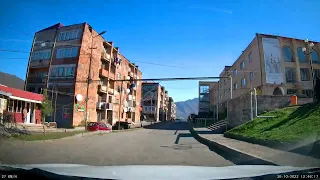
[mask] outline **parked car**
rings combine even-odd
[[[87,127],[87,130],[90,131],[112,131],[112,129],[111,125],[103,123],[104,122],[90,122]]]
[[[120,129],[121,130],[126,129],[130,129],[131,127],[131,123],[122,121],[120,122],[118,122],[120,121],[117,122],[113,125],[112,129],[117,130],[119,130],[120,127]],[[119,123],[120,123],[120,125],[119,127]]]

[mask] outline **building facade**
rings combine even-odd
[[[156,122],[160,120],[160,107],[162,102],[161,99],[161,86],[159,83],[149,82],[143,82],[142,85],[142,114],[146,116],[147,120],[153,121],[157,121]]]
[[[176,105],[172,97],[169,97],[168,113],[168,119],[171,120],[175,120],[176,118]]]
[[[210,112],[212,109],[214,101],[214,93],[215,95],[214,88],[213,88],[217,82],[203,81],[199,81],[199,92],[198,96],[199,102],[198,111],[198,115],[201,117],[205,117],[209,116]]]
[[[233,64],[232,66],[228,66],[221,72],[220,77],[225,76],[232,76],[232,87],[231,84],[230,79],[220,79],[218,88],[219,94],[218,98],[220,103],[222,103],[230,99],[230,87],[233,91],[233,98],[240,96],[248,92],[254,88],[256,88],[258,94],[271,95],[301,94],[307,97],[312,97],[313,87],[313,79],[320,77],[320,57],[319,59],[320,46],[320,42],[313,42],[313,51],[309,54],[307,54],[303,51],[306,46],[306,42],[304,40],[279,36],[276,36],[264,34],[256,34],[256,36]]]
[[[41,92],[42,88],[47,88],[51,98],[56,103],[56,113],[51,116],[50,121],[55,121],[59,127],[67,127],[80,125],[86,120],[91,122],[98,121],[105,121],[112,125],[118,121],[127,121],[136,123],[140,123],[140,117],[141,85],[133,79],[140,79],[143,75],[136,65],[132,63],[122,55],[117,47],[114,47],[114,43],[107,41],[87,23],[78,24],[66,26],[59,23],[35,33],[34,39],[29,60],[26,78],[25,89],[32,92]],[[128,81],[120,82],[124,79]]]

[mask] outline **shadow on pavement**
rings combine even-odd
[[[166,122],[161,122],[145,126],[142,128],[148,129],[165,130],[170,130],[174,131],[183,130],[189,130],[188,123],[186,122],[177,123],[170,121],[164,121]]]
[[[276,165],[269,162],[259,159],[240,153],[232,152],[231,151],[229,152],[225,150],[218,145],[207,139],[201,137],[197,134],[219,134],[220,130],[218,128],[216,131],[212,131],[211,133],[206,130],[202,131],[199,131],[195,132],[189,125],[191,135],[199,142],[205,145],[212,151],[216,153],[226,159],[237,165]]]

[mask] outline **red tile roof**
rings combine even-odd
[[[4,91],[5,92],[13,94],[11,95],[13,96],[21,98],[24,98],[29,100],[42,101],[43,99],[43,95],[30,92],[17,89],[8,87],[0,84],[0,91]]]

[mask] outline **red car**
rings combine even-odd
[[[87,130],[90,131],[112,131],[112,126],[106,124],[102,122],[90,122],[87,127]]]

